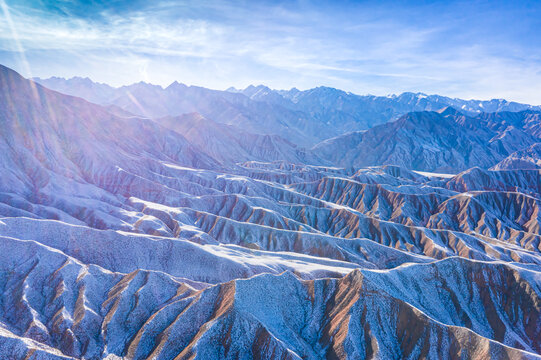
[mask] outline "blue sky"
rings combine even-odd
[[[174,81],[220,89],[258,84],[281,89],[296,87],[302,89],[323,85],[339,88],[356,93],[382,95],[410,91],[478,99],[502,98],[541,105],[541,1],[454,1],[272,1],[174,1],[168,0],[140,1],[0,0],[0,62],[27,76],[81,76],[116,86],[141,81],[167,85]]]

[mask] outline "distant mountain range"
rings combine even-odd
[[[481,112],[522,111],[526,110],[541,111],[541,106],[535,106],[498,99],[486,101],[455,99],[443,96],[410,93],[388,96],[357,95],[332,88],[322,87],[301,91],[296,89],[286,90],[272,90],[264,86],[250,86],[242,90],[231,88],[226,91],[211,90],[195,86],[189,86],[176,82],[165,88],[143,82],[118,88],[93,82],[87,78],[77,78],[66,79],[54,77],[47,79],[35,79],[35,81],[51,89],[67,94],[84,98],[88,101],[103,105],[115,105],[131,113],[152,118],[181,115],[187,113],[197,112],[206,118],[217,122],[235,126],[254,133],[278,135],[300,146],[310,147],[323,140],[349,132],[363,130],[393,120],[408,112],[421,111],[436,111],[449,106],[471,116]]]
[[[392,97],[362,97],[327,88],[308,90],[272,91],[262,87],[222,91],[173,84],[166,89],[145,83],[117,89],[83,79],[53,79],[66,95],[27,79],[0,65],[0,359],[300,359],[395,358],[418,359],[541,359],[541,113],[534,107],[496,100],[496,113],[478,112],[475,103],[441,104],[435,98],[413,93]]]

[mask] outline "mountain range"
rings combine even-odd
[[[477,102],[414,94],[385,97],[359,96],[328,88],[276,91],[263,87],[218,91],[174,83],[167,88],[141,83],[117,89],[82,78],[31,81],[0,65],[0,277],[0,354],[6,359],[273,359],[458,358],[541,359],[541,217],[540,108],[503,101]]]
[[[475,115],[482,112],[490,113],[508,111],[515,112],[527,110],[541,111],[541,106],[535,106],[498,99],[488,101],[464,100],[436,95],[427,95],[420,93],[404,93],[400,95],[380,96],[362,96],[327,87],[322,87],[301,91],[294,88],[287,91],[270,89],[264,86],[250,86],[242,90],[231,88],[226,91],[212,90],[174,82],[165,88],[143,82],[117,88],[94,82],[87,78],[76,78],[67,79],[55,77],[47,79],[36,78],[35,81],[49,88],[66,94],[81,97],[91,102],[103,105],[114,105],[132,113],[152,118],[180,115],[195,112],[216,122],[232,125],[257,133],[279,135],[302,146],[311,147],[320,141],[352,131],[364,130],[395,119],[409,112],[420,111],[436,111],[449,106],[469,115]]]

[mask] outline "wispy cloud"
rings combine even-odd
[[[536,37],[541,27],[537,18],[539,7],[523,9],[477,2],[457,3],[437,2],[420,5],[360,2],[318,2],[303,1],[282,3],[209,1],[204,3],[169,1],[100,3],[93,7],[75,2],[53,2],[54,6],[32,6],[26,3],[8,4],[1,0],[4,17],[10,16],[10,21],[0,21],[0,50],[5,54],[12,52],[26,54],[29,66],[22,64],[11,64],[24,73],[41,76],[58,75],[82,75],[115,85],[142,80],[165,85],[175,80],[216,88],[239,87],[261,82],[273,87],[286,88],[294,86],[304,88],[321,85],[339,87],[352,92],[382,94],[412,91],[481,98],[503,97],[540,104],[541,76],[538,69],[541,64],[541,45]]]

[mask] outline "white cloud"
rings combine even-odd
[[[256,4],[241,8],[227,3],[208,3],[203,10],[189,3],[179,7],[167,1],[147,9],[119,14],[102,12],[99,20],[56,16],[32,9],[11,8],[12,28],[7,21],[0,22],[0,48],[6,52],[27,52],[29,65],[37,76],[78,74],[117,85],[142,80],[166,85],[174,80],[216,88],[241,87],[251,83],[265,83],[273,87],[288,88],[293,86],[304,88],[322,85],[332,86],[359,93],[385,94],[406,91],[419,91],[461,97],[489,98],[502,97],[533,103],[541,103],[537,95],[541,89],[541,75],[538,70],[540,62],[539,54],[508,41],[497,43],[475,38],[477,28],[459,30],[464,24],[449,15],[442,16],[440,21],[426,21],[413,10],[397,13],[380,8],[358,6],[348,9],[320,8],[298,4],[290,7]],[[472,38],[466,36],[470,30]]]

